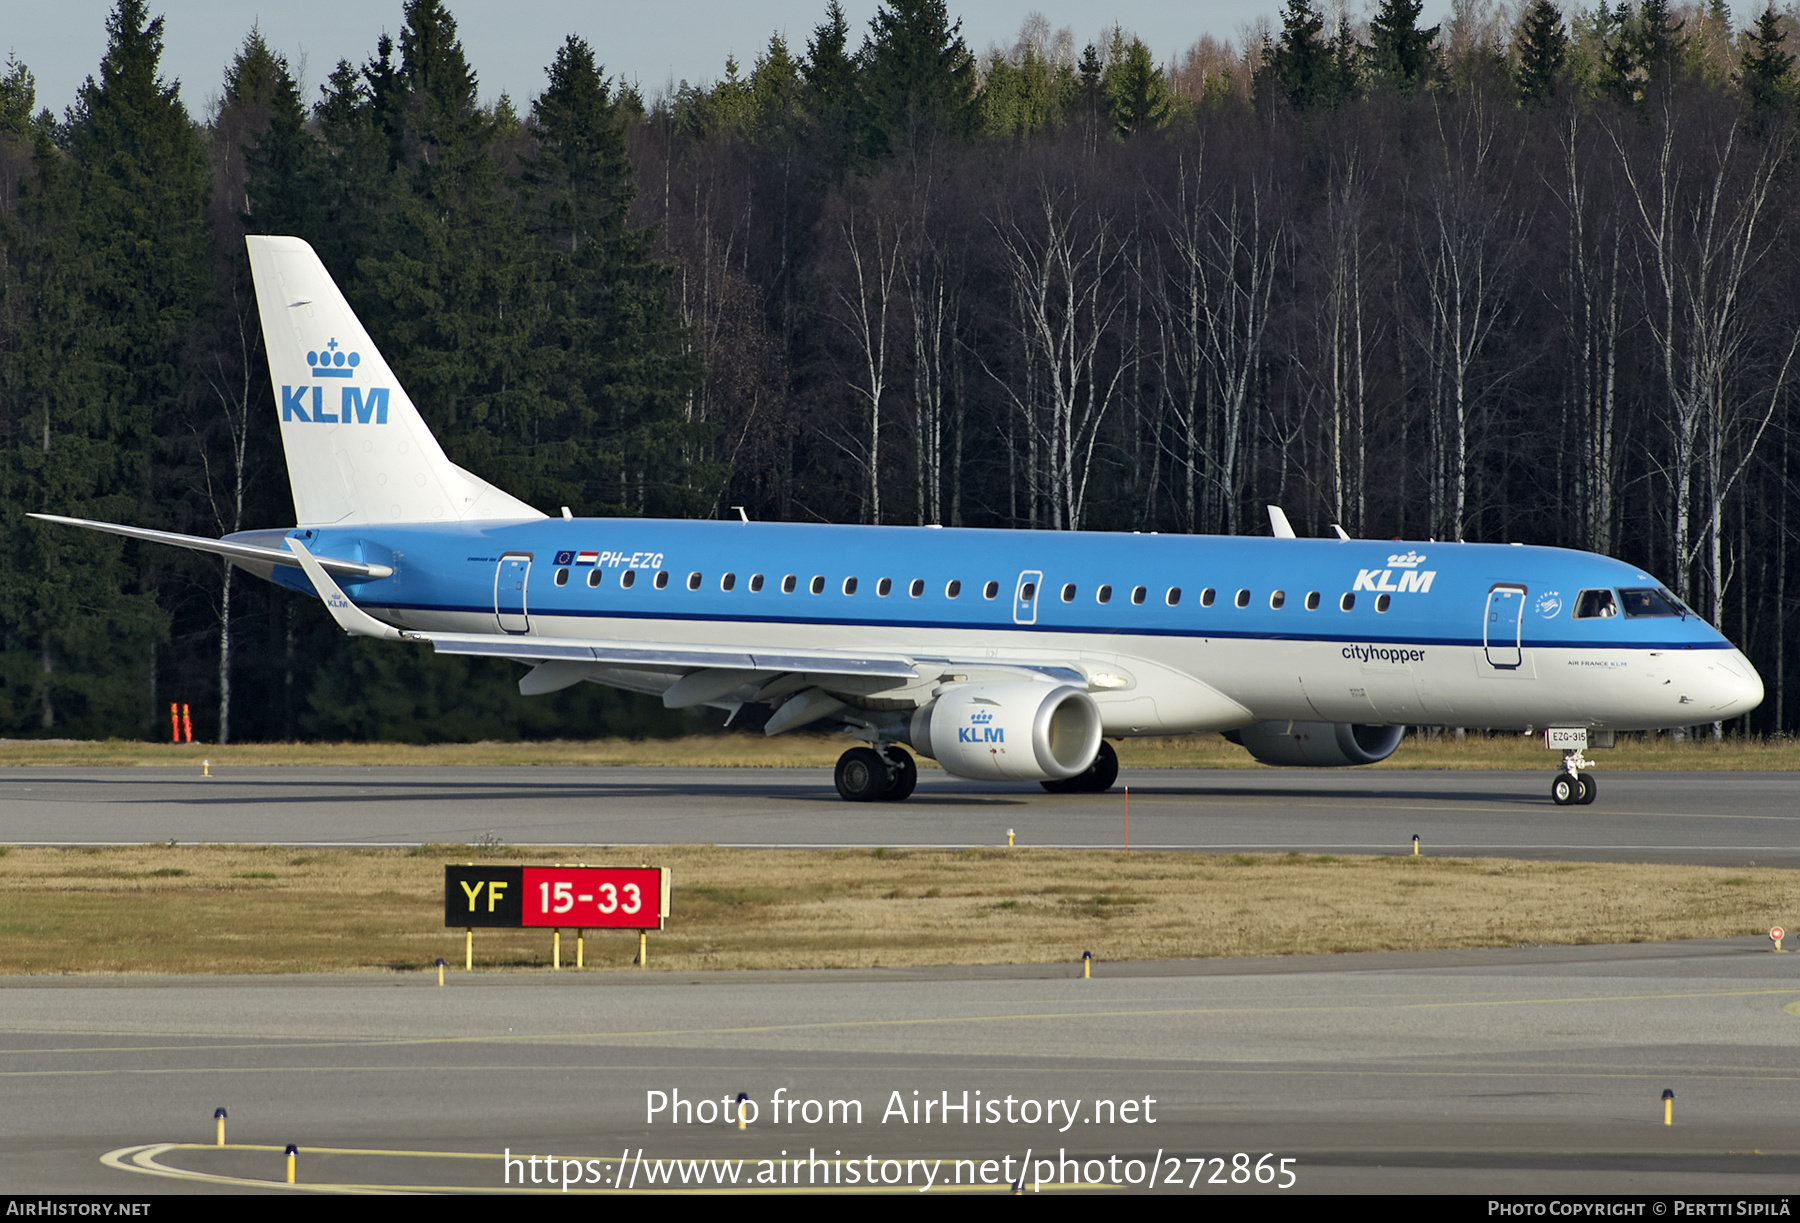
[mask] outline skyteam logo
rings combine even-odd
[[[958,742],[970,744],[993,743],[1004,743],[1004,728],[991,725],[995,716],[991,712],[977,711],[970,716],[971,726],[958,728]]]
[[[281,390],[281,422],[386,425],[391,389],[384,387],[364,388],[352,385],[343,386],[333,412],[327,410],[324,386],[316,384],[298,386],[282,385]],[[306,355],[313,379],[353,379],[360,364],[360,353],[341,351],[333,337],[323,349],[309,351]]]
[[[1437,572],[1419,568],[1426,559],[1425,555],[1409,549],[1406,553],[1390,555],[1387,559],[1387,569],[1360,569],[1352,591],[1363,591],[1401,593],[1428,593]],[[1393,580],[1396,569],[1400,572],[1398,584]]]

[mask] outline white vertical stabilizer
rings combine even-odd
[[[298,525],[539,519],[542,513],[450,462],[418,411],[309,244],[294,237],[247,236],[247,240]]]

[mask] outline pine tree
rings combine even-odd
[[[1562,16],[1552,0],[1534,0],[1525,15],[1515,42],[1518,55],[1514,80],[1521,102],[1529,107],[1552,100],[1560,86],[1568,57],[1569,38]]]
[[[1419,30],[1416,23],[1423,7],[1422,0],[1382,0],[1370,27],[1371,44],[1367,55],[1373,77],[1406,95],[1426,86],[1438,74],[1438,57],[1432,45],[1441,27],[1434,26],[1427,30]]]
[[[628,223],[635,189],[620,108],[587,43],[571,36],[548,71],[549,85],[533,107],[532,124],[541,151],[528,172],[551,297],[538,347],[561,355],[547,375],[549,398],[563,408],[556,419],[541,419],[540,466],[556,473],[563,501],[623,512],[692,513],[707,507],[719,474],[684,462],[680,451],[694,439],[682,410],[701,373],[669,317],[666,270],[651,259],[652,231]],[[620,484],[650,486],[639,505],[627,505]]]
[[[19,277],[32,296],[30,323],[17,335],[7,374],[23,413],[7,466],[5,507],[6,667],[16,715],[43,729],[92,734],[134,734],[145,728],[146,663],[167,622],[152,596],[161,562],[147,556],[136,575],[124,563],[125,549],[20,518],[27,508],[144,523],[164,517],[150,478],[154,435],[172,417],[182,385],[181,349],[206,286],[206,154],[173,85],[161,79],[162,22],[149,20],[142,0],[121,0],[107,24],[108,48],[97,79],[87,79],[71,117],[67,157],[39,130],[33,179],[20,208]]]
[[[885,0],[871,21],[869,34],[858,56],[864,95],[870,108],[867,151],[872,158],[913,153],[940,135],[962,137],[975,130],[975,62],[960,34],[961,21],[951,22],[944,0]]]
[[[1324,19],[1308,0],[1288,0],[1280,40],[1264,56],[1269,74],[1267,80],[1295,109],[1308,110],[1331,105],[1337,96],[1337,75],[1331,51],[1323,35]]]
[[[1175,113],[1175,103],[1161,70],[1155,65],[1148,47],[1134,35],[1127,43],[1121,29],[1115,25],[1107,66],[1102,83],[1102,91],[1114,130],[1119,136],[1128,136],[1140,131],[1162,128],[1169,123]]]
[[[1756,110],[1780,109],[1794,104],[1797,86],[1793,57],[1784,46],[1786,34],[1781,25],[1781,18],[1771,2],[1758,18],[1753,29],[1743,36],[1743,51],[1737,80]]]

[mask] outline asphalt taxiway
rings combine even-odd
[[[1800,867],[1800,772],[1599,772],[1600,799],[1589,807],[1555,807],[1548,798],[1550,771],[1140,770],[1121,774],[1131,794],[1050,795],[1036,786],[971,783],[928,769],[906,803],[848,804],[837,798],[828,769],[270,767],[219,769],[211,779],[184,768],[0,769],[0,841],[16,844],[213,843],[404,845],[491,840],[520,845],[957,846],[1005,844],[1009,829],[1024,846],[1116,847],[1129,835],[1131,847],[1210,851],[1408,853],[1414,834],[1435,854]]]
[[[678,1159],[722,1160],[708,1180],[786,1176],[775,1188],[867,1186],[842,1180],[851,1162],[897,1191],[918,1191],[928,1160],[952,1189],[1002,1191],[1001,1170],[1055,1187],[1151,1188],[1175,1192],[1788,1193],[1800,1154],[1800,960],[1748,939],[1656,946],[1514,949],[1102,967],[1093,981],[1046,967],[801,973],[479,975],[292,978],[13,979],[0,985],[0,1183],[11,1193],[284,1191],[282,1147],[296,1143],[302,1186],[500,1190],[554,1165],[506,1166],[504,1156],[548,1158],[586,1190],[680,1188]],[[757,1111],[742,1131],[716,1108],[742,1093]],[[1254,1168],[1286,1160],[1294,1182],[1257,1183]],[[226,1107],[228,1148],[214,1148],[214,1108]],[[1663,1125],[1663,1091],[1674,1091],[1673,1125]]]
[[[282,1147],[297,1143],[301,1187],[548,1189],[549,1164],[590,1190],[680,1188],[681,1160],[707,1159],[705,1189],[734,1174],[741,1188],[852,1188],[851,1164],[892,1192],[916,1192],[928,1164],[957,1191],[1003,1191],[1002,1175],[1053,1186],[1194,1192],[1779,1193],[1792,1189],[1800,1140],[1800,960],[1750,938],[1714,942],[1103,965],[1093,981],[1047,966],[804,973],[452,973],[275,978],[23,977],[0,981],[0,1190],[16,1193],[284,1192]],[[844,805],[823,770],[230,768],[209,779],[166,769],[0,771],[0,842],[65,844],[151,841],[395,845],[498,839],[512,844],[977,845],[1118,845],[1124,837],[1125,794],[1068,797],[926,775],[909,803]],[[1601,801],[1589,808],[1553,808],[1544,773],[1128,772],[1133,848],[1404,853],[1417,832],[1430,853],[1795,866],[1800,860],[1800,777],[1775,773],[1601,773]],[[755,1125],[648,1118],[653,1092],[691,1102],[737,1099],[758,1103]],[[1007,1110],[981,1125],[940,1109],[966,1100]],[[939,1102],[936,1118],[900,1121],[894,1103]],[[227,1108],[229,1147],[213,1147],[216,1107]],[[797,1115],[772,1123],[777,1101],[802,1102]],[[1673,1125],[1663,1125],[1663,1091],[1674,1091]]]

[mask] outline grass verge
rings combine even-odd
[[[1773,869],[1626,865],[1442,858],[1168,854],[1058,851],[740,851],[680,846],[608,856],[591,851],[428,846],[413,850],[331,850],[216,845],[0,850],[0,972],[12,974],[91,972],[259,973],[426,969],[439,957],[462,964],[463,932],[442,927],[443,865],[468,861],[647,862],[674,868],[670,929],[650,935],[652,970],[807,968],[1077,961],[1084,950],[1106,960],[1649,941],[1740,936],[1800,924],[1800,873]],[[546,968],[552,943],[549,932],[477,931],[478,968]],[[637,947],[630,933],[600,933],[586,940],[589,967],[624,969]]]

